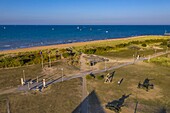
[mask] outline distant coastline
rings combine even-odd
[[[85,42],[98,40],[109,39],[122,38],[139,36],[154,35],[164,35],[165,31],[170,31],[170,26],[168,25],[39,25],[22,25],[24,26],[18,25],[0,25],[0,51],[5,50],[13,50],[22,48],[26,48],[42,46],[47,46],[59,44],[75,43],[80,42]]]
[[[98,44],[103,43],[107,42],[105,43],[112,41],[123,41],[121,40],[125,41],[128,40],[132,40],[136,39],[139,40],[143,38],[146,38],[144,39],[148,38],[150,39],[151,37],[158,38],[162,38],[166,36],[158,35],[147,35],[145,36],[137,36],[133,37],[119,38],[110,39],[96,40],[92,41],[80,42],[71,43],[63,44],[58,44],[46,46],[40,46],[34,47],[22,48],[10,50],[4,50],[0,51],[0,54],[7,54],[12,53],[25,52],[34,51],[47,49],[60,48],[75,47],[88,45],[93,44]],[[168,37],[167,35],[166,37]]]

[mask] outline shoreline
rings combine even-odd
[[[21,48],[9,50],[2,50],[1,49],[0,54],[6,54],[24,52],[35,51],[47,49],[61,48],[74,47],[84,46],[86,45],[104,42],[116,41],[123,40],[129,40],[138,39],[142,37],[160,37],[158,38],[162,37],[166,37],[165,36],[159,35],[146,35],[142,36],[135,36],[133,37],[119,38],[110,39],[96,40],[84,42],[78,42],[63,44],[48,45],[46,46],[38,46],[25,48]]]

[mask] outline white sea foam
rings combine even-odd
[[[12,45],[5,45],[2,47],[10,47]]]

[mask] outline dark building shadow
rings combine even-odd
[[[87,113],[87,110],[84,109],[88,109],[88,113],[90,110],[90,113],[105,113],[105,112],[102,106],[101,107],[101,103],[95,91],[93,90],[79,105],[74,109],[72,113]]]
[[[168,113],[167,109],[164,107],[162,107],[158,109],[157,112],[154,113]]]

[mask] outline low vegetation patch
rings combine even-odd
[[[81,102],[82,95],[81,88],[81,82],[80,78],[76,78],[78,79],[73,79],[69,81],[67,81],[60,83],[53,84],[50,88],[50,91],[48,88],[43,92],[34,92],[20,93],[14,94],[7,96],[9,99],[10,105],[10,109],[11,113],[72,113]],[[0,107],[3,107],[3,108],[0,109],[0,113],[7,113],[5,112],[1,112],[2,111],[4,111],[6,104],[7,103],[0,103]],[[5,106],[3,105],[4,104],[5,104]]]
[[[152,58],[150,61],[152,63],[165,66],[170,67],[170,57],[163,56],[161,57]]]
[[[17,67],[28,65],[40,64],[43,60],[44,63],[51,61],[53,61],[53,62],[58,60],[65,59],[70,60],[67,62],[71,65],[79,65],[79,63],[80,53],[82,52],[86,54],[102,54],[116,50],[122,49],[123,48],[127,48],[134,45],[139,46],[145,47],[150,44],[158,43],[162,46],[170,47],[170,43],[169,39],[165,38],[154,39],[145,39],[146,37],[143,37],[145,40],[137,40],[133,39],[124,43],[123,41],[119,41],[123,43],[119,43],[115,44],[109,45],[111,44],[107,45],[107,43],[104,47],[101,43],[101,46],[93,46],[95,45],[84,46],[80,48],[76,47],[78,48],[72,47],[73,48],[54,49],[38,51],[25,52],[13,54],[7,54],[5,55],[1,54],[0,57],[0,68]]]
[[[50,61],[53,62],[58,61],[56,60],[66,59],[70,61],[72,61],[68,63],[72,65],[78,65],[79,63],[79,59],[80,55],[79,52],[73,51],[71,47],[71,49],[66,48],[68,49],[62,49],[58,50],[58,49],[45,50],[41,51],[37,51],[21,53],[13,54],[1,55],[0,58],[0,68],[17,67],[24,66],[28,65],[41,64],[43,60],[43,63],[46,63]]]

